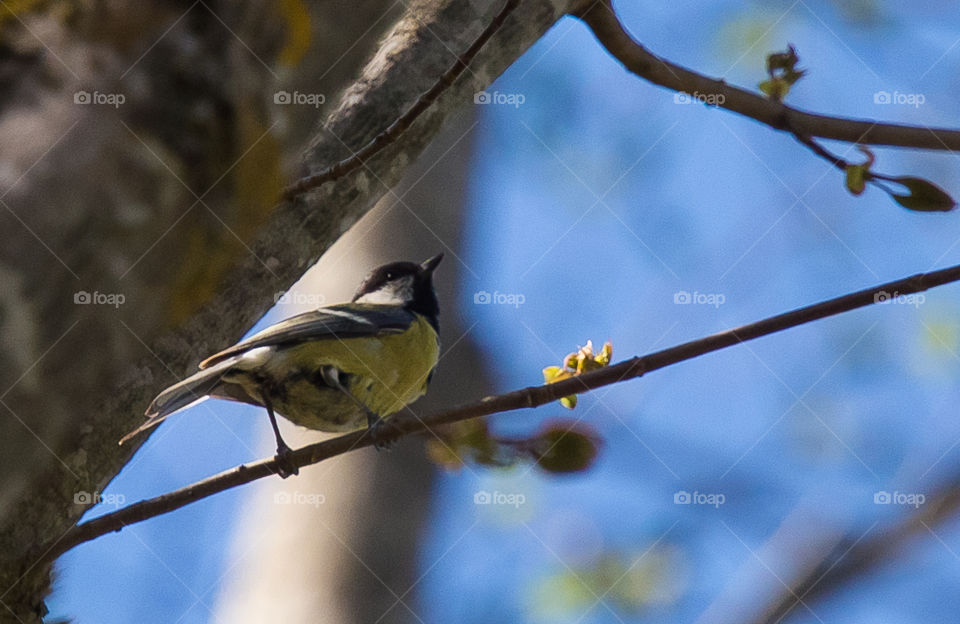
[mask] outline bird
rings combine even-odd
[[[439,305],[433,283],[433,274],[443,257],[442,252],[421,263],[395,262],[378,267],[364,279],[350,302],[325,306],[285,319],[200,362],[199,371],[159,393],[146,410],[147,421],[120,440],[121,444],[164,421],[169,416],[207,397],[237,401],[265,408],[276,438],[279,473],[284,478],[298,472],[290,460],[291,450],[280,435],[276,413],[302,427],[327,432],[347,432],[367,427],[378,449],[389,445],[382,433],[383,420],[424,395],[433,376],[439,357]]]

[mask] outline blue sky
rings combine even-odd
[[[960,288],[931,290],[920,303],[875,306],[716,353],[586,396],[571,413],[558,406],[491,419],[498,432],[530,432],[546,417],[582,418],[604,438],[603,452],[591,472],[557,479],[523,467],[509,471],[469,470],[441,476],[436,489],[418,591],[424,622],[546,621],[550,622],[695,621],[704,614],[748,612],[790,575],[792,555],[769,546],[779,530],[797,525],[797,540],[831,529],[864,536],[908,511],[903,505],[875,505],[877,491],[924,494],[960,468],[960,423],[956,418]],[[540,370],[587,341],[613,341],[615,360],[655,350],[867,286],[960,262],[960,216],[908,213],[876,189],[850,197],[839,173],[786,136],[728,112],[675,102],[672,94],[629,75],[599,47],[582,23],[565,18],[488,90],[525,96],[522,106],[482,106],[466,199],[470,213],[464,262],[478,275],[462,283],[456,312],[485,353],[497,358],[496,381],[501,390],[542,382]],[[903,11],[897,3],[873,3],[873,18],[855,20],[832,2],[617,3],[624,22],[646,46],[668,59],[749,88],[763,79],[764,54],[794,44],[808,73],[788,96],[789,103],[818,112],[927,125],[956,125],[960,16],[945,1]],[[83,546],[61,558],[51,614],[76,614],[81,621],[207,622],[198,599],[212,604],[226,562],[231,526],[244,492],[235,490]],[[132,500],[161,493],[258,456],[250,441],[261,424],[248,408],[210,402],[155,434],[110,488]],[[901,562],[798,614],[797,621],[948,619],[957,607],[944,600],[960,579],[960,532],[953,521],[910,548]],[[876,148],[878,172],[924,175],[960,198],[954,155]],[[604,560],[631,571],[600,605],[577,597]],[[472,497],[479,490],[523,495],[523,505],[480,507]],[[482,291],[524,295],[522,306],[475,305],[473,294]],[[921,106],[875,104],[877,91],[925,95]],[[724,498],[718,506],[674,503],[678,491]],[[679,292],[703,294],[720,305],[674,303]],[[198,441],[216,435],[223,441],[215,456],[198,450]],[[848,145],[827,144],[857,160]],[[751,32],[767,34],[751,48]]]

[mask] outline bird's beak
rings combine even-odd
[[[441,253],[432,257],[425,261],[420,265],[421,271],[428,274],[432,273],[439,264],[443,258],[445,254]]]

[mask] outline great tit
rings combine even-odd
[[[401,261],[378,267],[364,280],[350,303],[326,306],[288,318],[200,362],[200,371],[161,392],[146,409],[147,421],[120,441],[124,442],[198,400],[209,397],[238,401],[266,408],[276,437],[278,458],[285,459],[291,451],[280,435],[274,413],[279,414],[298,425],[326,432],[354,431],[366,424],[378,447],[385,445],[377,434],[383,418],[395,413],[424,394],[439,358],[438,302],[431,278],[444,254],[439,254],[420,264]],[[297,473],[295,466],[283,468],[281,476]]]

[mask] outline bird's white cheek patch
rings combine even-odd
[[[384,285],[382,288],[362,296],[357,300],[357,303],[362,303],[388,305],[401,305],[412,298],[413,290],[413,277],[405,277]]]

